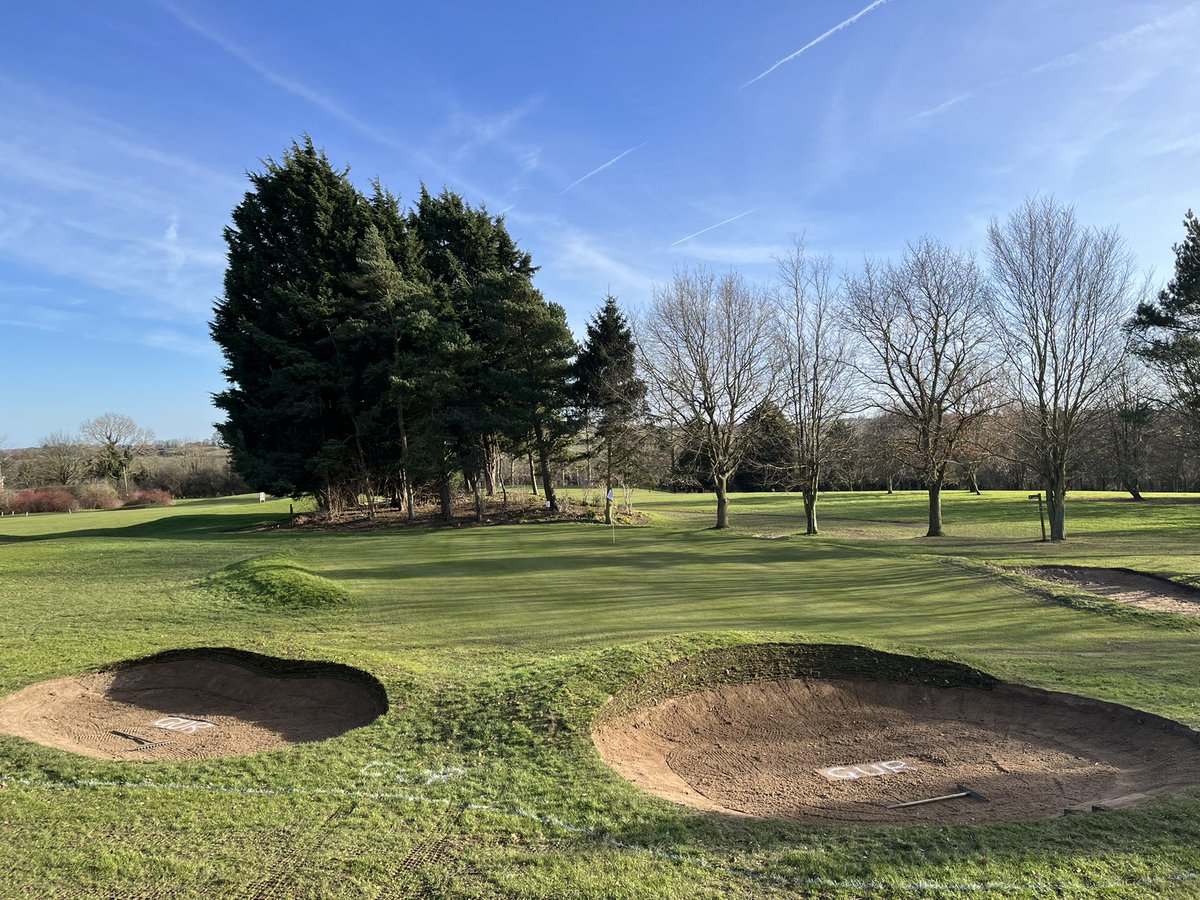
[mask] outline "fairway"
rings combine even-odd
[[[0,518],[0,694],[172,649],[212,647],[356,667],[377,678],[387,691],[388,711],[363,728],[254,755],[188,761],[91,758],[0,734],[0,896],[474,897],[866,895],[1194,896],[1200,888],[1200,789],[1164,795],[1131,809],[1034,821],[936,827],[826,825],[701,813],[642,792],[603,763],[591,740],[591,723],[611,697],[650,671],[704,651],[741,644],[817,641],[861,646],[964,663],[1002,680],[1122,704],[1200,728],[1200,619],[1146,610],[1000,569],[1052,565],[1124,567],[1189,583],[1200,574],[1200,496],[1133,504],[1117,494],[1071,494],[1065,544],[1038,543],[1037,507],[1019,492],[946,493],[946,538],[924,539],[925,493],[840,493],[822,499],[822,535],[805,537],[801,499],[789,494],[733,495],[730,531],[711,532],[712,496],[638,491],[633,499],[652,524],[615,529],[575,523],[354,532],[255,528],[287,517],[288,502],[241,497],[154,508]]]

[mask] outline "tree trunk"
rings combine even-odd
[[[809,472],[802,488],[802,492],[806,521],[806,535],[818,535],[817,512],[817,506],[819,487],[819,472]]]
[[[443,522],[450,522],[452,519],[452,503],[449,479],[448,475],[443,474],[439,483],[439,494],[441,509],[441,513]]]
[[[535,497],[539,494],[535,472],[534,459],[532,452],[528,455],[529,469],[529,473],[531,485],[531,492]]]
[[[484,483],[487,495],[491,497],[495,495],[496,483],[496,474],[495,470],[496,462],[492,448],[489,447],[485,454],[483,470]]]
[[[941,501],[942,483],[939,481],[930,485],[928,489],[929,503],[929,525],[926,537],[943,537]]]
[[[1050,541],[1055,542],[1065,541],[1065,500],[1067,481],[1065,466],[1054,465],[1048,469],[1046,481],[1046,494],[1047,512],[1050,528]]]
[[[484,509],[482,492],[480,486],[479,479],[476,478],[474,488],[474,495],[476,510],[476,518],[478,523],[482,524],[484,521]]]
[[[978,484],[976,471],[972,470],[968,472],[969,484],[969,492],[976,495],[981,495],[981,491]]]
[[[724,529],[729,526],[728,517],[728,498],[727,493],[728,475],[720,475],[715,477],[715,491],[717,504],[715,529]]]
[[[814,535],[819,534],[817,520],[817,497],[815,494],[809,495],[807,492],[804,496],[804,502],[806,521],[806,535]]]
[[[542,489],[548,503],[549,512],[558,512],[560,508],[552,482],[550,468],[549,450],[539,432],[535,432],[535,438],[538,448],[539,467],[542,480]]]
[[[894,495],[894,490],[893,486],[894,484],[894,478],[890,473],[887,477],[886,490],[887,495]]]

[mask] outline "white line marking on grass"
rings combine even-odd
[[[339,788],[250,788],[204,784],[149,782],[126,782],[85,779],[70,781],[50,781],[0,776],[0,786],[14,785],[23,787],[53,789],[121,789],[219,793],[255,797],[343,797],[383,800],[398,800],[444,806],[456,805],[469,810],[512,816],[587,837],[620,850],[647,854],[659,859],[788,887],[872,891],[898,890],[937,893],[1031,892],[1048,895],[1065,889],[1114,890],[1137,886],[1160,886],[1200,881],[1200,873],[1189,871],[1149,878],[1079,884],[1044,881],[1028,882],[949,882],[921,881],[906,883],[813,877],[790,878],[712,862],[700,857],[625,842],[589,827],[575,825],[553,816],[540,815],[517,807],[458,801],[407,793],[368,791]]]

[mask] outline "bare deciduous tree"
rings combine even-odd
[[[1051,541],[1065,540],[1065,500],[1070,461],[1077,437],[1097,407],[1100,392],[1123,356],[1122,320],[1133,308],[1136,291],[1133,258],[1116,229],[1085,228],[1078,223],[1073,209],[1048,198],[1029,198],[1002,223],[993,219],[988,234],[994,286],[990,313],[1006,357],[1014,395],[1022,411],[1023,435],[1036,461],[1046,495]]]
[[[743,426],[749,413],[772,396],[775,382],[774,359],[771,346],[772,307],[766,295],[734,271],[720,277],[702,269],[677,272],[669,285],[657,288],[640,325],[638,340],[640,357],[655,412],[675,425],[705,464],[714,485],[717,503],[716,529],[728,527],[728,484],[746,453],[750,435]]]
[[[1129,492],[1134,501],[1142,501],[1141,484],[1146,472],[1150,446],[1155,437],[1162,404],[1159,395],[1159,386],[1144,362],[1135,357],[1128,348],[1102,390],[1101,399],[1105,423],[1104,434],[1114,466],[1116,479],[1121,489]]]
[[[80,426],[80,433],[99,448],[97,467],[102,474],[121,479],[126,490],[128,490],[129,469],[137,455],[145,451],[154,443],[154,435],[150,430],[137,425],[134,420],[125,415],[109,412],[87,421]]]
[[[63,431],[57,431],[42,439],[38,455],[38,467],[43,480],[51,484],[69,485],[80,477],[87,464],[86,452],[79,436]]]
[[[854,410],[855,375],[848,338],[840,320],[840,292],[834,279],[832,258],[807,256],[802,237],[796,237],[789,252],[776,261],[780,288],[776,296],[776,330],[780,356],[781,405],[792,426],[792,461],[803,498],[808,535],[818,534],[816,507],[820,483],[835,448],[829,440],[830,429]]]
[[[960,442],[977,420],[995,409],[993,386],[998,371],[991,353],[984,315],[986,308],[985,283],[972,255],[955,251],[928,237],[909,245],[899,265],[880,266],[868,260],[861,273],[847,279],[848,325],[861,339],[867,352],[859,370],[877,391],[872,401],[880,410],[906,421],[912,437],[908,454],[909,465],[921,475],[929,495],[929,537],[943,535],[941,493],[948,467]]]

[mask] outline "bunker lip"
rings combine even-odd
[[[1032,566],[998,566],[1001,570],[1058,584],[1067,585],[1130,605],[1158,612],[1171,612],[1200,617],[1200,590],[1157,576],[1126,568],[1114,568],[1068,565],[1036,565]]]
[[[1200,785],[1200,734],[1176,722],[1115,704],[997,681],[977,671],[951,663],[879,653],[859,647],[759,645],[751,650],[761,669],[794,669],[755,680],[750,669],[720,669],[736,657],[736,648],[701,654],[699,660],[672,667],[658,675],[660,696],[631,704],[619,696],[597,718],[592,737],[601,755],[618,773],[649,793],[705,811],[787,820],[855,824],[962,824],[1030,820],[1135,803],[1155,794]],[[888,808],[912,801],[963,792],[969,795],[916,806]],[[718,683],[688,685],[691,676],[719,672]],[[632,686],[634,694],[645,694],[653,675]],[[872,661],[880,663],[878,677],[866,675]],[[849,665],[836,659],[839,648],[850,655]]]
[[[370,723],[388,710],[386,691],[376,678],[361,670],[337,663],[287,660],[230,648],[198,648],[169,651],[121,663],[102,670],[35,684],[0,699],[0,733],[22,737],[41,744],[96,758],[147,761],[184,760],[253,754],[301,743],[324,740]]]

